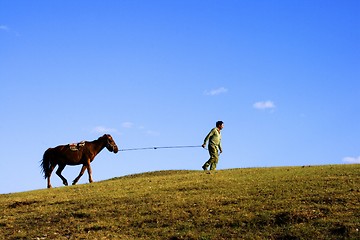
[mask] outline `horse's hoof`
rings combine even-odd
[[[68,182],[66,181],[62,183],[66,186],[68,186]]]
[[[75,180],[73,183],[72,181],[72,185],[76,185],[76,184]]]
[[[48,185],[47,188],[52,188],[52,186],[50,185]]]

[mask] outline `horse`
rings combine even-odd
[[[45,179],[47,179],[47,188],[53,188],[50,182],[50,178],[53,170],[58,165],[56,173],[62,180],[64,185],[68,187],[68,182],[61,174],[66,165],[83,165],[80,172],[78,176],[73,180],[72,185],[76,184],[87,169],[89,177],[89,183],[93,182],[92,174],[92,170],[90,164],[94,159],[96,155],[106,147],[108,151],[116,153],[118,152],[118,148],[111,135],[105,134],[96,140],[90,142],[86,141],[76,145],[74,149],[74,144],[60,145],[53,148],[48,148],[44,153],[43,158],[41,162],[41,169]]]

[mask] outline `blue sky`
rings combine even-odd
[[[0,111],[1,115],[0,194],[46,188],[46,183],[40,172],[39,163],[45,150],[50,147],[85,140],[91,141],[106,133],[112,134],[120,149],[159,146],[200,145],[217,120],[223,120],[225,124],[222,143],[224,151],[219,160],[218,169],[258,167],[360,163],[359,133],[360,129],[360,1],[303,0],[285,1],[280,0],[234,1],[189,0],[159,1],[130,0],[114,1],[36,1],[2,0],[0,4]],[[199,170],[208,157],[207,151],[199,148],[118,152],[116,155],[104,149],[92,163],[94,181],[98,181],[129,174],[158,170],[181,169]],[[66,167],[63,174],[70,182],[76,177],[81,167]],[[54,187],[62,186],[60,179],[54,174],[51,179]],[[88,178],[85,174],[78,183],[86,183]]]

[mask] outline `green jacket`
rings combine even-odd
[[[206,144],[208,140],[210,145],[216,146],[220,151],[222,151],[221,140],[221,134],[217,127],[214,127],[205,138],[204,140],[204,144]]]

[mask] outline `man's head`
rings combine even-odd
[[[217,121],[216,123],[216,127],[220,129],[221,130],[224,126],[224,125],[223,121]]]

